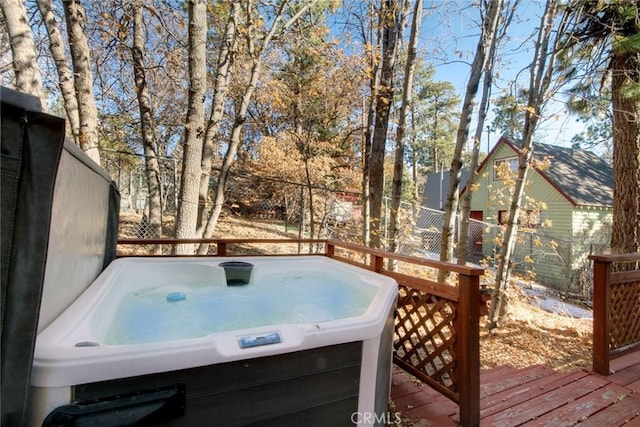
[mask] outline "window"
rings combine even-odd
[[[541,221],[540,214],[540,210],[536,209],[537,210],[527,210],[526,213],[526,226],[527,228],[536,229],[540,227]]]
[[[524,223],[526,228],[535,229],[539,228],[541,222],[540,215],[540,210],[528,210],[525,212],[521,211],[520,218],[518,221],[519,226]],[[508,220],[508,210],[498,210],[498,224],[502,225],[506,225]]]
[[[501,175],[508,171],[514,172],[514,173],[518,171],[518,157],[511,157],[509,158],[499,159],[494,161],[493,168],[494,176],[494,180],[502,180]]]
[[[502,225],[506,225],[508,218],[508,211],[506,210],[499,210],[498,213],[498,224]]]

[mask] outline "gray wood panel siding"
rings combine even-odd
[[[184,417],[168,421],[162,425],[170,426],[214,425],[219,426],[244,425],[263,425],[296,426],[303,420],[305,425],[331,426],[352,425],[351,414],[357,412],[362,352],[362,342],[354,342],[284,354],[128,378],[117,379],[75,386],[73,392],[75,401],[97,399],[123,393],[180,383],[186,384],[186,408]]]

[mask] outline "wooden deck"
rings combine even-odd
[[[640,350],[612,361],[612,367],[614,373],[605,377],[583,370],[568,372],[560,372],[538,365],[520,369],[504,366],[481,372],[480,426],[573,426],[640,426]],[[434,390],[405,374],[395,366],[390,393],[396,409],[405,417],[416,421],[417,427],[458,425],[458,406]]]

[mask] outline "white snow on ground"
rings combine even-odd
[[[530,282],[526,282],[521,280],[515,280],[516,285],[520,286],[531,299],[533,305],[549,312],[569,317],[584,319],[593,319],[592,310],[573,304],[563,301],[542,285]],[[439,254],[433,252],[429,252],[425,250],[419,250],[419,255],[425,258],[433,260],[439,260]],[[467,265],[482,268],[488,268],[475,264],[467,263]],[[455,257],[451,262],[456,263]]]
[[[544,287],[540,285],[516,281],[516,284],[520,286],[531,299],[533,305],[549,312],[569,317],[585,319],[593,319],[592,311],[574,304],[569,303],[560,299]]]

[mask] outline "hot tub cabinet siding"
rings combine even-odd
[[[362,350],[362,342],[354,342],[274,356],[257,358],[169,372],[84,384],[73,387],[74,401],[86,401],[182,383],[186,388],[184,416],[163,422],[164,426],[192,426],[204,423],[219,426],[246,425],[274,426],[297,425],[352,425],[351,414],[357,412]]]
[[[123,378],[78,385],[71,387],[72,403],[58,408],[48,415],[45,426],[73,425],[77,422],[95,422],[96,418],[107,419],[115,425],[127,417],[125,409],[108,409],[121,412],[120,417],[107,414],[87,414],[68,419],[68,423],[55,422],[71,408],[80,407],[87,403],[110,400],[121,396],[177,386],[185,391],[183,412],[179,415],[152,425],[173,426],[192,426],[204,423],[219,426],[348,426],[358,424],[364,417],[381,422],[386,417],[390,385],[391,363],[391,343],[393,335],[393,312],[391,310],[379,343],[376,377],[372,382],[375,386],[375,415],[366,415],[359,411],[361,375],[372,375],[362,371],[363,342],[359,341],[278,355],[127,378]],[[135,414],[135,407],[128,410]]]

